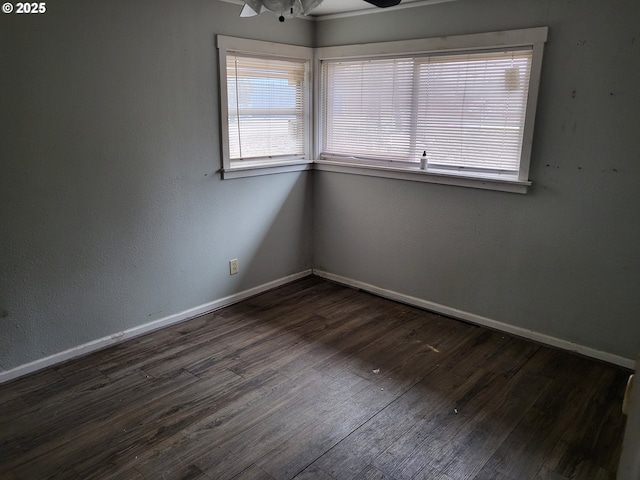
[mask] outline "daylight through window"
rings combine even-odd
[[[530,184],[529,169],[543,50],[549,30],[545,27],[527,29],[388,42],[311,48],[223,36],[218,36],[223,179],[314,169],[326,171],[525,193]]]
[[[323,86],[322,108],[323,116],[323,157],[359,160],[418,164],[425,151],[428,169],[434,169],[501,174],[517,178],[521,153],[531,67],[532,49],[506,51],[360,60],[328,61],[322,64]]]
[[[296,156],[303,157],[305,152],[305,114],[304,110],[305,80],[305,63],[301,61],[291,61],[235,55],[227,55],[227,66],[229,152],[231,160],[250,159],[265,157],[271,158]]]
[[[311,89],[313,49],[304,47],[223,36],[218,36],[219,65],[223,178],[231,178],[306,170],[312,168]]]

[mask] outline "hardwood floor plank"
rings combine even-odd
[[[474,477],[474,480],[515,480],[515,478],[509,477],[486,466]],[[526,479],[531,477],[517,477],[522,478]]]
[[[241,361],[230,369],[242,376],[249,376],[258,373],[267,367],[278,371],[281,366],[291,362],[293,357],[305,350],[305,345],[313,344],[316,334],[326,329],[326,322],[320,317],[314,313],[299,316],[295,323],[288,325],[286,329],[282,329],[277,336],[263,339],[259,342],[254,342],[233,352]]]
[[[151,476],[148,471],[144,470],[140,471],[139,467],[119,468],[103,469],[90,472],[85,478],[88,480],[99,480],[108,479],[112,480],[131,479],[149,480],[156,479],[204,480],[212,480],[195,465],[185,465],[181,460],[180,456],[175,454],[171,449],[164,453],[170,461],[166,462],[167,468],[158,476]],[[263,480],[271,480],[267,478]]]
[[[257,465],[253,464],[243,471],[234,477],[233,476],[233,480],[274,480],[274,478],[261,469]]]
[[[132,345],[130,350],[122,351],[119,356],[110,358],[108,362],[101,363],[98,368],[106,375],[112,378],[125,374],[132,369],[143,369],[147,367],[151,371],[161,365],[156,375],[172,374],[172,365],[168,362],[166,367],[162,366],[165,360],[169,362],[177,360],[178,364],[178,370],[185,354],[198,348],[204,343],[207,348],[207,353],[215,353],[223,349],[228,345],[232,345],[252,340],[257,336],[254,329],[259,319],[237,321],[229,320],[220,325],[215,324],[215,315],[211,326],[202,326],[203,331],[190,332],[183,335],[176,335],[172,339],[157,345],[150,343],[143,345]]]
[[[533,478],[533,480],[569,480],[568,478],[554,472],[550,470],[543,466],[538,471]]]
[[[455,480],[455,479],[434,468],[427,465],[411,480]],[[512,480],[510,479],[499,479],[502,480]]]
[[[563,445],[570,446],[557,463],[553,470],[563,475],[571,477],[571,472],[579,471],[579,466],[588,464],[597,466],[597,470],[603,469],[609,477],[614,478],[621,449],[617,436],[624,427],[624,418],[620,416],[619,406],[622,398],[626,383],[625,377],[610,369],[598,368],[599,372],[597,386],[580,400],[573,405],[579,412],[580,422],[571,422],[562,432]],[[605,476],[605,472],[599,472],[596,476]],[[579,457],[583,461],[575,463]],[[598,391],[599,395],[594,395],[594,391]]]
[[[140,429],[132,428],[128,423],[135,419],[144,418],[150,414],[148,407],[150,398],[157,402],[181,390],[195,380],[191,375],[183,375],[170,381],[156,382],[150,380],[147,385],[124,391],[120,396],[97,398],[95,404],[87,403],[83,412],[77,412],[76,421],[70,417],[63,422],[55,421],[52,427],[46,428],[46,424],[42,425],[44,436],[37,436],[26,441],[11,442],[12,455],[9,459],[9,465],[33,465],[43,464],[43,468],[51,468],[57,464],[72,465],[79,474],[83,475],[84,464],[94,465],[103,459],[108,459],[117,457],[121,449],[128,450],[140,448],[139,441],[141,434]],[[30,446],[27,452],[21,450],[19,445]]]
[[[424,326],[418,331],[412,330],[405,336],[400,338],[400,342],[405,342],[404,346],[396,344],[389,347],[394,353],[388,356],[389,360],[380,366],[380,373],[372,377],[372,381],[386,390],[405,392],[429,376],[436,369],[440,369],[442,360],[452,355],[467,349],[467,345],[472,344],[480,333],[480,329],[472,328],[455,333],[447,326],[444,331],[449,332],[441,336],[442,323],[438,323],[432,326]],[[448,369],[449,374],[461,371],[457,369]],[[439,371],[445,372],[445,368]]]
[[[4,462],[9,465],[31,461],[48,451],[59,448],[62,442],[68,442],[87,433],[87,426],[92,422],[99,421],[100,417],[108,419],[111,414],[117,414],[122,406],[121,399],[131,400],[141,395],[142,386],[149,382],[146,376],[137,372],[132,372],[131,376],[123,378],[121,382],[105,384],[69,402],[48,404],[44,398],[40,407],[28,415],[20,416],[14,421],[3,424],[0,430],[0,442],[3,446],[0,454]],[[194,381],[191,377],[188,381]]]
[[[149,382],[147,376],[143,372],[137,371],[133,373],[134,380],[129,378],[119,382],[111,383],[108,378],[101,375],[93,381],[85,382],[80,380],[76,385],[65,390],[57,388],[49,396],[44,391],[40,402],[29,404],[18,410],[19,414],[7,412],[7,418],[0,416],[0,443],[19,432],[33,439],[43,434],[48,424],[55,420],[57,424],[64,424],[67,429],[75,422],[82,421],[80,416],[85,410],[103,406],[97,402],[109,402],[109,397],[127,391],[133,386]]]
[[[307,427],[287,439],[273,450],[266,453],[257,463],[262,468],[277,479],[288,479],[292,478],[367,421],[373,416],[392,402],[397,396],[374,385],[370,385],[351,396],[331,402],[330,407],[319,413]]]
[[[495,331],[481,329],[474,342],[469,345],[467,350],[457,350],[454,355],[443,357],[443,368],[448,369],[454,368],[461,372],[466,370],[467,376],[480,367],[486,371],[498,374],[506,378],[510,378],[518,372],[541,347]]]
[[[547,459],[555,452],[565,430],[580,419],[580,412],[573,407],[582,403],[603,386],[603,379],[599,365],[579,357],[567,357],[564,369],[558,370],[550,388],[539,398],[487,463],[489,467],[510,477],[517,478],[532,478],[543,463],[552,463],[555,468],[563,453],[555,453],[556,460]],[[554,365],[556,352],[544,349],[540,354],[550,357],[550,368]]]
[[[354,478],[357,480],[396,480],[390,476],[370,465],[361,472]]]
[[[449,398],[427,418],[418,422],[414,428],[373,462],[375,466],[398,479],[411,478],[427,465],[431,466],[455,479],[470,478],[476,475],[526,409],[537,397],[549,382],[545,379],[521,369],[509,381],[504,375],[480,370],[471,377],[474,381],[465,384],[466,389]]]
[[[330,376],[338,376],[346,370],[373,381],[381,371],[384,377],[393,365],[393,358],[398,353],[397,349],[410,350],[412,346],[410,342],[410,332],[400,328],[391,329],[383,323],[381,327],[387,333],[381,337],[374,334],[373,341],[369,340],[360,344],[354,344],[349,348],[336,353],[326,360],[313,366],[314,368]],[[420,345],[413,345],[412,354],[424,348]]]
[[[447,371],[433,362],[422,361],[422,357],[413,357],[417,362],[411,362],[413,373],[422,377],[420,382],[416,384],[365,424],[315,462],[318,466],[337,478],[352,478],[372,461],[383,451],[424,417],[428,415],[444,404],[450,406],[450,401],[447,397],[447,393],[459,387],[465,382],[465,377],[458,374],[456,369]],[[475,339],[470,335],[463,340],[458,339],[457,349],[464,350]],[[455,352],[454,347],[446,347],[447,352]]]
[[[311,465],[303,471],[296,475],[293,480],[335,480],[334,478],[315,466]]]
[[[52,386],[58,385],[64,378],[53,369],[46,369],[41,371],[19,378],[7,383],[12,388],[0,388],[0,405],[4,410],[6,402],[19,398],[22,404],[29,403],[28,399],[34,395],[38,398],[42,397],[37,393],[33,394],[42,390],[52,390]]]
[[[442,449],[459,430],[471,419],[482,410],[487,403],[495,396],[496,392],[504,388],[507,382],[505,379],[478,369],[459,387],[455,390],[436,394],[429,414],[418,419],[414,424],[379,455],[374,460],[372,464],[382,471],[398,479],[411,478],[429,464],[430,454],[442,459]],[[459,413],[455,415],[454,408],[459,408]]]
[[[568,478],[577,479],[604,480],[615,480],[616,476],[615,473],[611,472],[604,468],[598,465],[592,460],[586,460],[579,463],[572,470],[572,475]]]
[[[301,439],[300,433],[306,430],[309,434],[318,423],[318,418],[323,418],[330,415],[332,410],[344,413],[343,405],[356,395],[361,394],[367,382],[362,380],[353,382],[350,378],[337,388],[335,380],[327,379],[323,388],[312,388],[298,396],[247,432],[247,438],[233,440],[200,462],[206,474],[214,478],[228,478],[227,472],[232,471],[240,464],[245,462],[256,463],[275,478],[291,478],[313,461],[318,454],[309,460],[305,457],[299,466],[300,459],[292,459],[293,466],[285,461],[289,459],[286,455],[282,458],[277,457],[268,467],[273,467],[272,471],[259,461],[265,452],[271,451],[291,438]],[[305,446],[312,451],[314,446],[303,434]],[[319,436],[326,433],[326,429],[320,429]],[[357,422],[361,419],[357,415],[353,422]],[[337,435],[346,435],[343,429]],[[350,428],[351,424],[347,423],[345,427]],[[280,468],[273,468],[274,464]],[[278,475],[283,472],[284,477]]]
[[[532,375],[523,368],[509,382],[503,391],[498,393],[494,399],[473,419],[448,443],[451,447],[447,455],[442,455],[436,459],[432,458],[429,463],[451,477],[458,479],[470,479],[476,476],[490,458],[536,400],[549,385],[550,381],[546,378],[536,375]]]
[[[435,358],[437,350],[441,340],[435,335],[429,335],[428,324],[424,325],[421,331],[407,329],[398,324],[398,318],[377,314],[369,319],[361,336],[356,334],[350,341],[337,346],[334,354],[313,366],[317,369],[329,375],[337,376],[345,372],[350,372],[373,381],[378,381],[383,388],[385,384],[384,379],[400,378],[403,373],[414,380],[407,382],[400,382],[395,388],[402,389],[403,385],[415,383],[416,377],[401,367],[413,363],[410,358],[421,353]],[[387,388],[392,388],[393,382],[386,382]],[[420,338],[427,338],[435,347]],[[457,337],[452,343],[457,343],[461,340]]]
[[[80,457],[83,453],[77,445],[65,441],[59,448],[46,450],[32,461],[24,462],[17,462],[12,470],[13,474],[19,479],[67,479],[80,480],[82,477],[77,473],[73,467],[75,459]],[[59,461],[62,457],[66,461]]]
[[[225,406],[232,405],[240,398],[252,397],[269,388],[282,382],[283,378],[271,371],[259,378],[245,380],[230,372],[221,372],[219,375],[187,385],[169,398],[161,397],[153,400],[143,405],[129,414],[110,429],[106,426],[97,434],[93,435],[92,442],[86,449],[89,453],[84,460],[75,465],[80,474],[96,473],[103,474],[102,469],[107,468],[105,473],[133,467],[140,468],[148,457],[157,452],[162,455],[162,466],[175,463],[171,457],[180,458],[180,465],[175,467],[182,477],[193,470],[194,462],[188,462],[180,451],[174,451],[168,448],[184,431],[206,422],[219,425],[224,421],[219,415]],[[109,446],[105,451],[104,444]]]
[[[225,478],[230,478],[252,464],[261,456],[265,449],[273,448],[275,442],[282,442],[287,432],[292,433],[313,419],[317,412],[312,406],[323,400],[327,409],[326,397],[338,397],[352,388],[361,389],[362,385],[355,385],[351,382],[337,383],[313,371],[293,379],[288,379],[262,392],[235,402],[217,410],[215,417],[204,418],[173,439],[168,445],[180,452],[184,464],[196,464],[209,475],[207,468],[217,468]],[[140,461],[145,462],[144,469],[157,475],[164,467],[165,458],[161,449]],[[318,390],[325,395],[318,395]]]
[[[288,376],[294,376],[306,369],[312,367],[335,354],[353,334],[359,328],[366,329],[366,322],[363,318],[353,315],[345,317],[338,315],[332,318],[327,318],[321,315],[317,316],[324,319],[324,323],[325,329],[317,332],[315,336],[301,349],[297,349],[292,353],[287,360],[279,364],[276,368],[278,372]]]

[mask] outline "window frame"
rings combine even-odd
[[[530,185],[529,172],[534,125],[538,98],[543,51],[548,33],[548,26],[535,28],[465,35],[378,43],[323,47],[315,49],[314,70],[319,73],[314,79],[314,89],[315,131],[314,168],[319,170],[461,186],[496,190],[519,193],[526,193]],[[323,91],[322,62],[352,59],[401,57],[409,55],[470,53],[500,48],[531,48],[532,54],[529,88],[524,123],[522,145],[517,179],[501,178],[497,176],[457,172],[453,173],[425,171],[416,166],[400,162],[376,162],[357,161],[332,157],[322,158],[323,121],[322,104]]]
[[[312,114],[313,100],[312,96],[314,79],[313,72],[313,48],[218,35],[217,40],[218,55],[220,107],[220,127],[222,150],[222,178],[225,179],[308,170],[313,167],[312,150],[313,141]],[[228,121],[229,116],[227,84],[227,55],[236,55],[259,56],[270,57],[282,60],[303,61],[305,65],[304,118],[304,153],[303,158],[285,158],[273,159],[266,157],[260,157],[249,160],[231,160],[230,155]]]

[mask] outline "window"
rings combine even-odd
[[[310,81],[312,50],[307,48],[219,36],[221,98],[223,151],[223,178],[230,178],[311,168],[310,141]]]
[[[320,128],[319,169],[522,192],[529,186],[528,171],[543,44],[546,40],[547,28],[388,43],[320,48],[317,54],[320,72]],[[424,155],[426,168],[420,167]]]
[[[325,47],[316,49],[222,36],[218,36],[223,179],[310,169],[323,170],[525,193],[529,185],[529,165],[543,49],[547,36],[547,27],[529,29],[383,43]]]

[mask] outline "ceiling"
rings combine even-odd
[[[353,13],[358,14],[370,13],[388,11],[430,4],[447,2],[456,0],[402,0],[401,4],[397,6],[384,9],[377,8],[363,0],[323,0],[323,2],[311,12],[311,16],[318,18],[329,18],[333,15],[349,15]],[[230,3],[243,4],[243,0],[221,0]]]
[[[312,15],[317,16],[350,12],[363,10],[376,9],[374,6],[362,0],[323,0],[322,4],[317,7],[313,10]],[[403,5],[420,1],[421,0],[403,0],[401,5]]]

